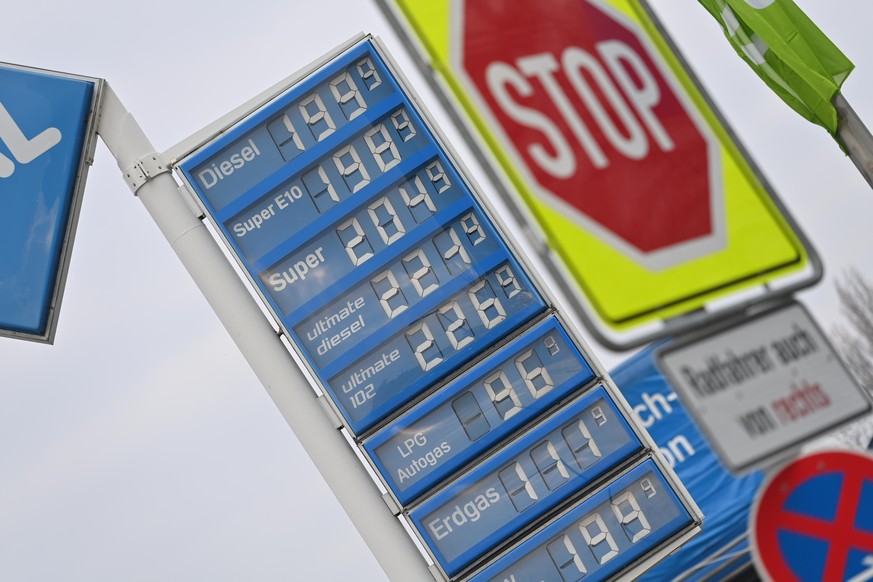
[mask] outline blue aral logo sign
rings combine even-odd
[[[42,71],[0,64],[0,249],[0,334],[46,342],[52,342],[87,167],[86,160],[93,138],[92,120],[99,91],[99,80]]]

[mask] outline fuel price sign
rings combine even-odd
[[[358,435],[546,308],[546,304],[497,232],[429,128],[370,43],[362,43],[321,69],[178,165],[182,173],[274,313],[284,332],[293,340],[352,431]]]
[[[337,417],[353,444],[387,490],[388,505],[423,541],[438,579],[466,580],[488,564],[501,564],[502,548],[520,539],[539,544],[539,531],[584,497],[586,510],[608,514],[598,491],[644,461],[652,467],[643,492],[630,492],[642,513],[632,524],[635,501],[620,501],[622,526],[659,528],[658,533],[614,560],[610,572],[653,561],[698,531],[700,514],[678,484],[661,473],[647,434],[632,422],[627,405],[503,233],[486,203],[454,160],[437,130],[397,75],[389,58],[373,38],[361,37],[290,83],[286,88],[173,164],[179,177],[236,260]],[[656,500],[676,499],[682,520],[657,522],[645,492],[666,491]],[[672,540],[669,547],[653,543],[655,539]]]

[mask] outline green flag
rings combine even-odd
[[[854,65],[791,0],[698,0],[722,25],[726,35],[737,52],[786,103],[807,119],[826,128],[833,136],[837,130],[837,113],[831,102]]]

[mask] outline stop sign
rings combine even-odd
[[[565,215],[618,247],[650,269],[664,268],[693,257],[695,248],[709,252],[721,245],[722,195],[718,144],[666,72],[655,52],[624,16],[596,0],[543,0],[521,6],[500,0],[465,0],[457,11],[458,65],[505,137],[520,166],[540,196]]]

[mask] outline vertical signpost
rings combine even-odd
[[[53,342],[86,177],[96,141],[95,123],[102,80],[0,63],[0,215],[5,221],[0,233],[0,335],[48,343]]]
[[[647,434],[631,420],[627,406],[604,371],[563,317],[541,283],[506,238],[488,206],[458,164],[379,44],[365,36],[322,61],[275,97],[171,163],[248,278],[326,403],[327,412],[372,467],[386,490],[390,508],[415,532],[433,563],[431,570],[441,580],[486,580],[546,550],[558,572],[597,572],[601,577],[640,571],[699,532],[701,514],[674,476],[661,463]]]

